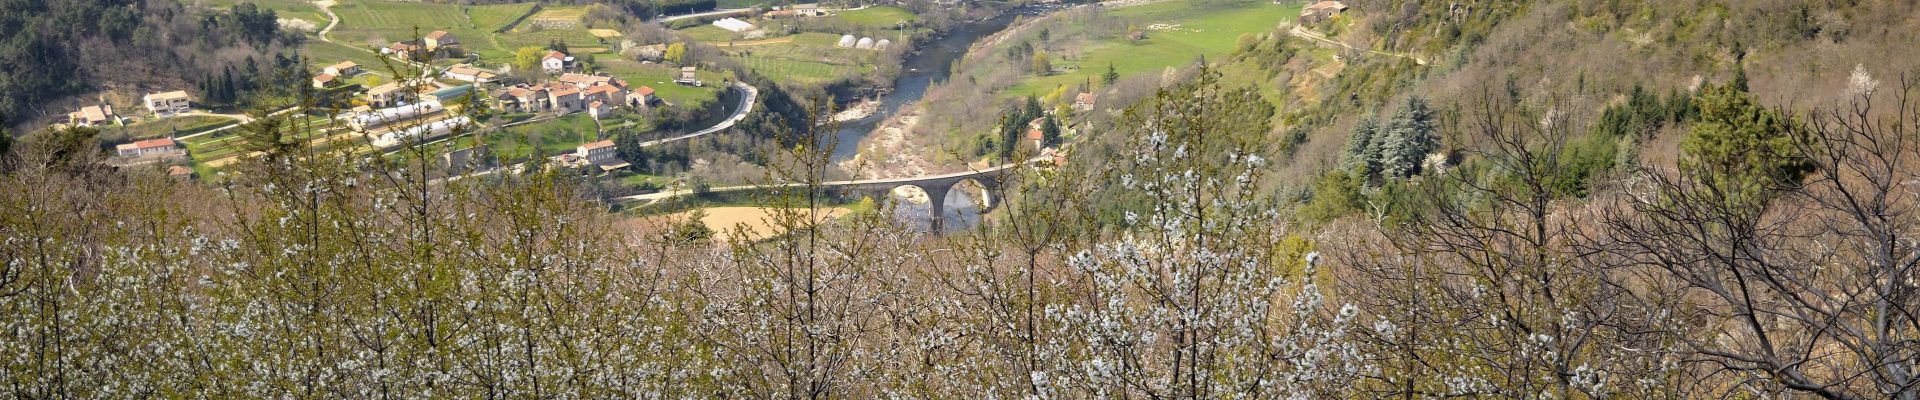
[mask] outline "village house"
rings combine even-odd
[[[618,157],[618,149],[612,140],[601,140],[596,142],[585,144],[578,147],[574,156],[586,163],[599,166],[603,171],[610,171],[628,166],[628,163]]]
[[[380,85],[368,90],[367,95],[367,100],[369,105],[375,108],[387,108],[399,106],[403,103],[414,99],[414,92],[397,82],[390,82],[385,84]]]
[[[602,75],[592,75],[568,72],[562,75],[554,80],[564,83],[571,84],[580,89],[586,89],[594,86],[603,85],[609,85],[614,83],[614,78]]]
[[[659,100],[655,95],[655,90],[648,86],[641,86],[630,91],[626,98],[628,106],[651,106]]]
[[[400,42],[396,42],[381,50],[381,54],[387,54],[399,59],[412,60],[424,49],[420,46],[410,41],[404,41]]]
[[[1044,142],[1045,137],[1044,132],[1041,127],[1046,117],[1032,119],[1027,125],[1027,129],[1025,137],[1035,149],[1045,149]]]
[[[324,89],[333,84],[336,80],[336,75],[326,73],[322,73],[312,77],[312,87],[316,89]]]
[[[467,66],[454,66],[447,69],[442,76],[452,80],[483,84],[492,82],[497,77],[496,73]]]
[[[166,116],[189,111],[191,99],[187,92],[182,90],[147,94],[143,98],[143,103],[149,110],[160,116]]]
[[[590,117],[596,120],[604,119],[612,114],[613,110],[609,103],[601,100],[592,100],[587,109]]]
[[[549,51],[545,57],[541,60],[541,65],[543,70],[549,73],[558,73],[571,69],[574,58],[560,51]]]
[[[503,109],[525,112],[533,112],[548,109],[548,97],[545,89],[537,87],[514,87],[507,89],[505,96],[496,96],[502,103]]]
[[[423,41],[425,45],[425,49],[429,51],[438,51],[444,48],[451,47],[456,47],[460,45],[459,41],[454,35],[442,30],[436,30],[423,37]]]
[[[1073,106],[1074,109],[1083,112],[1088,111],[1092,111],[1096,105],[1097,96],[1092,93],[1081,93],[1076,96]]]
[[[79,110],[68,114],[68,124],[73,126],[90,127],[102,126],[110,124],[116,124],[119,120],[114,114],[110,105],[96,105],[82,108]]]
[[[564,113],[569,113],[582,111],[585,105],[582,100],[581,91],[577,88],[570,85],[560,84],[555,84],[548,88],[549,101],[548,106]]]
[[[620,87],[615,85],[599,85],[588,88],[582,92],[583,99],[587,101],[600,101],[612,106],[617,105],[626,104],[626,91]]]
[[[150,155],[176,155],[184,152],[171,137],[164,137],[117,145],[116,150],[118,157],[138,157]]]
[[[1338,15],[1349,8],[1344,2],[1327,0],[1314,3],[1304,8],[1298,19],[1299,24],[1313,24]]]
[[[363,67],[352,61],[343,61],[326,67],[321,71],[326,74],[334,75],[338,77],[349,77],[364,72]]]

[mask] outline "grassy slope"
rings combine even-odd
[[[277,16],[284,18],[295,18],[314,22],[316,27],[324,27],[329,19],[311,1],[303,0],[187,0],[183,2],[190,5],[196,4],[217,9],[227,9],[241,2],[250,2],[264,9],[270,9],[275,11]]]
[[[1231,53],[1239,36],[1244,33],[1262,33],[1271,31],[1280,23],[1290,20],[1300,12],[1300,5],[1277,5],[1266,2],[1246,2],[1196,8],[1183,1],[1170,1],[1161,3],[1125,8],[1114,11],[1112,15],[1135,23],[1143,28],[1153,24],[1181,24],[1178,30],[1149,31],[1147,39],[1138,43],[1130,43],[1121,38],[1102,40],[1092,44],[1074,60],[1054,59],[1055,75],[1043,77],[1028,77],[1001,94],[1009,97],[1042,95],[1059,85],[1079,85],[1091,78],[1097,82],[1110,63],[1122,76],[1144,73],[1158,73],[1168,67],[1185,64],[1202,55],[1212,59]]]
[[[907,10],[892,6],[874,6],[863,9],[839,12],[832,17],[858,25],[879,28],[890,28],[903,21],[910,22],[917,20],[918,16]]]
[[[716,99],[720,88],[717,83],[726,78],[721,73],[702,70],[697,73],[701,80],[714,83],[704,87],[691,87],[678,85],[672,82],[678,77],[679,69],[657,64],[642,64],[633,61],[620,59],[613,55],[602,54],[597,56],[596,64],[601,71],[625,80],[632,86],[648,86],[656,89],[656,95],[666,101],[672,103],[677,107],[689,107]]]

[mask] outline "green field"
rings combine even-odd
[[[342,18],[342,23],[330,35],[335,41],[356,46],[384,46],[395,41],[410,40],[437,30],[444,30],[456,36],[468,50],[487,55],[503,55],[506,51],[493,45],[486,35],[494,28],[481,28],[462,11],[464,6],[452,4],[434,4],[377,0],[346,0],[334,6],[333,11]]]
[[[326,26],[329,20],[311,1],[305,0],[187,0],[182,2],[191,5],[195,4],[216,9],[227,9],[241,2],[250,2],[261,8],[274,10],[277,16],[284,18],[295,18],[309,21],[315,23],[316,29]]]
[[[546,157],[574,151],[577,146],[599,140],[596,128],[596,122],[583,112],[541,122],[511,127],[493,132],[485,136],[485,141],[493,146],[495,155],[513,161],[525,160],[531,157],[537,148]]]
[[[199,115],[189,115],[149,120],[121,127],[110,126],[102,129],[104,135],[115,135],[130,140],[140,140],[168,136],[178,137],[192,134],[216,128],[234,123],[234,120],[222,117]]]
[[[1270,32],[1280,23],[1299,14],[1301,5],[1278,5],[1261,1],[1195,6],[1187,2],[1167,2],[1117,9],[1110,14],[1142,27],[1158,24],[1179,24],[1177,29],[1147,31],[1147,40],[1131,44],[1120,37],[1094,42],[1074,60],[1054,59],[1055,74],[1043,77],[1028,77],[1001,94],[1008,97],[1043,95],[1060,85],[1075,85],[1086,82],[1090,77],[1097,81],[1110,64],[1123,76],[1144,73],[1157,73],[1168,67],[1186,64],[1202,56],[1211,58],[1224,56],[1232,52],[1240,34]]]
[[[712,43],[722,43],[740,38],[735,33],[711,24],[707,24],[684,29],[677,31],[682,35],[701,42]]]
[[[875,28],[891,28],[896,27],[898,23],[917,21],[918,16],[907,10],[898,7],[888,6],[874,6],[863,9],[838,12],[832,17],[857,25]]]
[[[702,70],[696,74],[701,80],[710,83],[705,87],[692,87],[675,84],[672,80],[677,79],[679,72],[678,68],[653,64],[649,65],[621,59],[617,56],[608,54],[598,54],[596,58],[596,64],[599,70],[627,81],[632,86],[648,86],[654,88],[657,96],[677,107],[691,107],[716,99],[721,89],[719,83],[728,77],[718,72]]]

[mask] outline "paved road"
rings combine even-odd
[[[214,114],[198,111],[186,114],[189,115],[207,115],[234,119],[238,122],[223,127],[196,133],[175,138],[175,140],[182,140],[204,135],[208,135],[240,127],[253,120],[253,117],[237,114]],[[269,116],[276,116],[301,109],[298,107],[290,107],[269,113]]]
[[[649,147],[667,143],[695,138],[726,130],[745,118],[747,114],[751,112],[758,96],[758,89],[742,82],[734,82],[732,88],[744,93],[733,113],[725,119],[710,127],[697,131],[677,136],[643,142],[639,147]],[[485,171],[448,178],[449,181],[464,179],[464,178],[490,175],[502,171],[519,171],[525,168],[526,162],[497,168]],[[503,127],[534,122],[538,120],[529,120],[501,126]]]

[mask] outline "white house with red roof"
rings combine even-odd
[[[179,154],[184,152],[171,137],[164,137],[155,139],[143,140],[116,146],[117,155],[124,157],[138,157],[159,154],[164,155]]]

